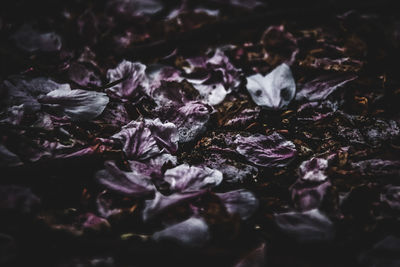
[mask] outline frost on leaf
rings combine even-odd
[[[287,64],[283,63],[276,68],[271,72],[265,76],[260,75],[262,74],[257,74],[247,77],[247,88],[254,102],[259,106],[272,109],[281,109],[287,106],[295,96],[296,88],[295,82],[290,68]]]
[[[292,200],[296,208],[297,208],[303,211],[312,209],[319,208],[325,196],[327,191],[331,186],[331,184],[325,172],[328,167],[328,160],[321,158],[316,158],[314,157],[309,160],[303,162],[300,166],[298,170],[299,175],[299,179],[290,187]]]
[[[177,126],[179,138],[179,142],[184,143],[192,141],[200,134],[206,130],[206,126],[210,118],[210,113],[211,107],[198,101],[191,101],[178,108],[174,107],[171,107],[166,110],[161,109],[160,116],[166,120],[170,120]]]

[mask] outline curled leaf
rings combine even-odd
[[[143,121],[131,121],[128,125],[124,126],[120,132],[111,137],[120,141],[123,145],[123,151],[129,159],[138,159],[142,160],[161,154],[163,150],[165,150],[171,153],[175,153],[177,150],[178,135],[176,127],[174,124],[169,122],[163,124],[158,118],[154,120],[147,119]]]
[[[208,188],[217,186],[222,182],[223,176],[221,172],[217,170],[212,169],[205,167],[200,167],[190,166],[186,164],[182,164],[172,169],[167,170],[165,173],[164,180],[170,184],[170,189],[174,192],[193,192]]]
[[[240,82],[240,77],[239,70],[234,67],[222,50],[217,49],[212,57],[209,58],[205,57],[199,57],[187,59],[188,66],[184,66],[184,69],[189,76],[188,79],[199,92],[200,96],[204,99],[207,104],[214,105],[221,103],[229,92],[239,86]]]
[[[158,192],[155,193],[155,198],[151,200],[145,200],[145,207],[143,211],[143,220],[146,221],[156,216],[161,214],[167,210],[173,207],[183,203],[187,202],[196,198],[205,193],[207,191],[204,190],[200,191],[184,193],[176,193],[166,196]]]
[[[119,168],[115,163],[111,161],[107,161],[105,164],[105,169],[98,171],[95,176],[96,180],[101,184],[107,188],[118,193],[125,195],[139,197],[151,194],[155,191],[155,186],[152,184],[151,179],[145,172],[147,168],[147,165],[134,162],[131,171],[124,171]]]
[[[106,90],[120,98],[133,98],[139,96],[142,92],[147,82],[145,71],[146,70],[146,66],[140,63],[123,60],[115,69],[109,69],[107,72],[107,77],[110,82],[114,82],[120,80],[122,81]]]
[[[254,102],[259,106],[267,108],[276,109],[281,109],[287,106],[295,96],[296,88],[295,82],[291,71],[289,66],[284,63],[277,67],[271,72],[265,76],[260,75],[262,74],[257,74],[247,77],[247,88]]]
[[[62,115],[65,115],[75,121],[90,120],[95,118],[101,114],[110,100],[104,93],[97,92],[78,89],[74,90],[62,89],[58,89],[48,93],[47,95],[40,98],[40,103],[47,106],[53,111]]]

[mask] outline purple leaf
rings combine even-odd
[[[137,162],[132,162],[132,170],[129,172],[120,170],[113,161],[106,161],[105,164],[105,169],[97,172],[95,176],[96,180],[101,184],[107,188],[118,193],[125,195],[139,197],[145,196],[150,194],[154,192],[155,188],[151,181],[151,178],[144,173],[147,169],[146,164],[141,164]]]
[[[176,127],[174,124],[169,122],[163,124],[158,118],[154,120],[146,119],[143,121],[131,121],[128,125],[124,126],[120,132],[112,136],[113,139],[120,140],[123,144],[123,151],[129,159],[137,159],[142,160],[161,154],[165,150],[171,153],[175,153],[177,150],[178,135]]]
[[[24,110],[30,113],[39,111],[41,109],[41,105],[38,101],[38,98],[47,94],[52,91],[61,89],[66,90],[70,90],[70,86],[67,84],[59,84],[47,78],[36,78],[29,81],[23,79],[23,77],[15,77],[17,78],[10,79],[3,82],[1,86],[4,88],[7,96],[6,101],[7,106],[18,105],[23,104]]]
[[[96,205],[97,211],[99,215],[105,218],[119,214],[122,212],[122,209],[115,207],[114,206],[114,198],[110,197],[108,193],[106,191],[102,191],[96,198]]]
[[[295,207],[303,211],[319,208],[325,196],[327,191],[331,186],[330,181],[326,181],[321,183],[313,184],[308,183],[301,180],[299,180],[290,187],[292,200],[294,203]]]
[[[316,158],[314,157],[309,160],[302,163],[299,168],[299,173],[300,179],[304,181],[315,182],[324,182],[327,178],[325,172],[328,166],[328,160],[321,158]]]
[[[357,162],[351,163],[351,168],[355,169],[361,173],[362,175],[381,176],[399,175],[400,173],[400,161],[389,160],[375,159],[367,159],[369,160],[365,160]]]
[[[163,84],[161,83],[166,81],[171,82],[173,81],[178,82],[182,82],[183,78],[180,71],[174,68],[169,66],[159,65],[150,65],[146,70],[147,77],[149,81],[149,90],[147,93],[152,96],[159,105],[166,104],[170,102],[174,102],[176,95],[182,96],[179,94],[175,94],[169,90],[160,90],[160,86]],[[178,99],[177,103],[183,103],[182,99]]]
[[[184,143],[192,141],[200,134],[206,130],[206,126],[210,118],[211,107],[207,105],[197,101],[189,101],[185,105],[178,108],[172,107],[164,112],[163,113],[161,109],[160,115],[163,119],[170,120],[177,126],[179,138],[179,142]]]
[[[328,217],[327,217],[318,210],[314,208],[313,210],[302,212],[293,212],[283,213],[275,215],[275,221],[280,230],[284,233],[291,237],[295,240],[300,243],[313,243],[320,242],[329,241],[333,240],[334,236],[334,228],[333,224]]]
[[[294,79],[291,71],[289,66],[284,63],[276,68],[266,76],[262,76],[261,74],[257,74],[247,77],[247,88],[254,102],[259,106],[266,108],[277,109],[281,109],[287,106],[291,101],[295,95],[296,87]]]
[[[244,128],[251,124],[253,122],[258,118],[260,112],[260,108],[256,107],[255,109],[245,109],[236,114],[233,118],[229,119],[225,124],[225,126],[227,126],[239,128]]]
[[[145,201],[145,207],[143,211],[143,220],[146,221],[158,215],[175,206],[189,201],[194,199],[198,197],[206,192],[206,189],[201,191],[192,192],[186,193],[176,193],[166,196],[156,191],[154,199]]]
[[[163,123],[158,118],[154,120],[146,119],[145,120],[145,124],[151,131],[152,135],[156,141],[156,142],[160,148],[166,149],[169,153],[173,154],[177,152],[178,146],[178,140],[179,138],[177,128],[174,124],[169,122]]]
[[[386,120],[388,121],[378,119],[373,121],[373,124],[367,127],[361,129],[361,131],[368,143],[375,147],[392,140],[400,136],[400,127],[398,123],[396,121],[392,120]]]
[[[321,204],[326,194],[326,192],[331,185],[331,183],[326,179],[328,178],[325,172],[328,167],[328,160],[321,158],[314,158],[314,157],[309,160],[303,162],[300,166],[298,171],[299,175],[299,179],[290,187],[292,200],[297,208],[303,211],[318,208]]]
[[[251,217],[250,216],[254,214],[257,209],[259,204],[257,199],[254,194],[249,191],[242,189],[238,189],[240,190],[236,190],[224,193],[217,193],[216,195],[219,197],[229,213],[232,214],[239,214],[242,220],[245,220]]]
[[[131,120],[127,111],[123,103],[111,102],[106,106],[106,107],[102,114],[101,119],[103,119],[105,122],[110,124],[119,128],[123,126],[128,124]]]
[[[72,63],[68,69],[68,75],[69,79],[73,81],[80,86],[85,87],[95,87],[93,86],[100,87],[102,84],[100,77],[94,72],[94,71],[83,64],[77,63]]]
[[[174,241],[178,243],[186,246],[195,247],[200,247],[204,245],[210,238],[209,228],[205,221],[200,218],[192,217],[177,224],[172,225],[158,232],[156,232],[152,235],[152,239],[156,241],[161,241],[165,240]]]
[[[214,2],[222,4],[229,5],[241,8],[243,8],[251,10],[264,5],[264,3],[260,1],[254,0],[212,0],[212,2]]]
[[[82,221],[83,221],[82,226],[83,229],[85,230],[98,231],[106,229],[104,228],[109,228],[110,226],[109,222],[106,219],[99,217],[92,213],[87,213],[80,216],[79,215],[79,220]]]
[[[279,134],[276,132],[268,136],[257,134],[246,137],[239,135],[238,134],[233,142],[236,146],[236,151],[242,155],[250,162],[258,166],[265,167],[282,167],[287,166],[296,155],[296,150],[295,146],[292,142],[285,139]]]
[[[233,89],[236,89],[240,83],[240,71],[234,67],[222,50],[217,49],[212,58],[202,57],[187,59],[188,66],[184,67],[185,72],[189,74],[188,81],[192,83],[194,87],[198,90],[201,97],[207,104],[216,105],[222,102],[227,94]]]
[[[322,76],[315,79],[309,82],[305,83],[297,93],[296,96],[296,100],[302,100],[304,99],[308,101],[317,101],[324,100],[332,93],[338,88],[355,79],[359,76],[352,74],[340,74],[334,74]]]
[[[162,1],[158,0],[114,0],[109,2],[108,6],[116,12],[117,14],[122,15],[127,18],[138,17],[155,14],[161,11],[163,7]]]
[[[120,98],[133,98],[138,96],[143,93],[143,89],[147,86],[147,81],[145,72],[146,66],[140,63],[135,62],[135,63],[129,61],[123,60],[115,69],[111,69],[107,71],[107,77],[110,83],[112,82],[123,79],[122,81],[115,85],[107,89],[110,93]]]
[[[299,115],[298,116],[298,120],[303,121],[318,121],[333,115],[338,109],[338,103],[336,102],[332,102],[328,100],[324,100],[326,101],[318,102],[308,102],[300,106],[297,111]]]
[[[62,89],[58,89],[48,93],[47,95],[40,98],[40,103],[47,106],[54,111],[67,116],[72,120],[77,121],[90,120],[95,118],[101,114],[105,108],[109,101],[109,98],[103,93],[78,89],[74,90]]]
[[[170,190],[174,192],[195,192],[204,189],[217,186],[222,182],[223,176],[220,171],[211,169],[206,167],[198,167],[190,166],[186,164],[182,164],[172,169],[167,170],[165,173],[164,180],[170,184]]]
[[[225,182],[234,183],[242,183],[257,176],[258,170],[256,167],[239,162],[234,161],[226,158],[221,155],[216,153],[211,155],[205,159],[204,165],[219,170],[223,173]]]

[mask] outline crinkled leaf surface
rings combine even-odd
[[[175,153],[177,150],[178,134],[176,126],[172,123],[168,122],[163,124],[158,118],[154,120],[147,119],[142,121],[131,121],[128,125],[124,126],[120,132],[112,136],[113,139],[116,139],[121,141],[123,145],[123,150],[128,158],[133,159],[146,159],[161,154],[164,149],[171,153]]]
[[[194,140],[198,135],[202,133],[206,130],[206,126],[210,118],[210,107],[207,105],[197,101],[190,101],[185,104],[177,109],[172,108],[172,109],[164,115],[167,120],[166,114],[178,128],[179,142],[186,143]]]
[[[265,167],[283,167],[289,164],[296,154],[296,150],[295,146],[292,142],[287,140],[282,136],[278,133],[273,133],[273,134],[266,136],[265,135],[257,134],[246,137],[239,135],[236,136],[233,142],[236,146],[236,151],[240,154],[244,156],[248,161],[258,166]]]

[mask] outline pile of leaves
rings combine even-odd
[[[400,59],[400,21],[390,1],[357,1],[351,6],[343,0],[322,4],[312,0],[297,5],[288,2],[227,0],[191,1],[131,0],[87,1],[16,1],[4,1],[0,14],[0,218],[0,265],[5,266],[324,266],[398,266],[400,262],[399,214],[400,210],[400,77],[397,65]]]

